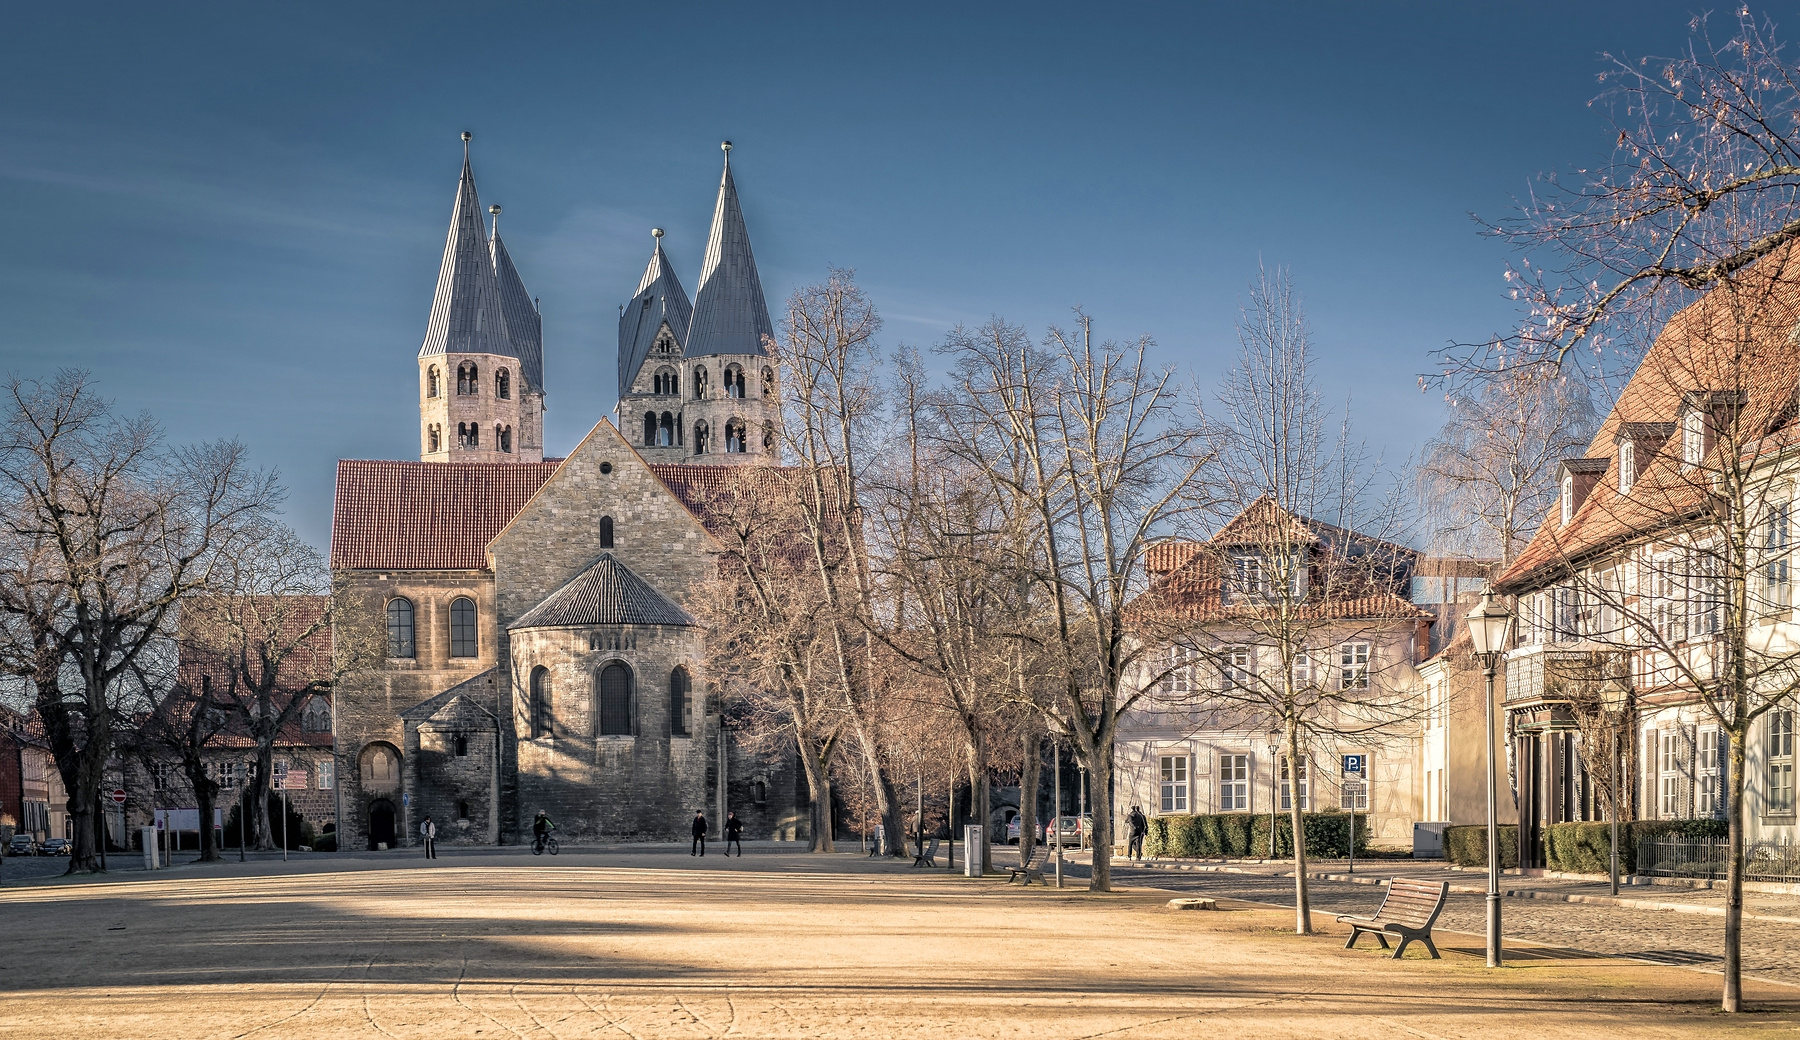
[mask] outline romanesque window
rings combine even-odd
[[[742,420],[732,419],[727,422],[725,430],[725,452],[730,453],[744,453],[747,449],[745,438],[745,426]]]
[[[304,708],[302,716],[302,732],[326,733],[331,731],[331,711],[328,701],[315,695]]]
[[[463,362],[458,369],[457,395],[474,395],[478,393],[478,373],[477,366],[471,362]]]
[[[697,366],[694,373],[694,396],[697,400],[706,398],[707,388],[707,372],[704,366]]]
[[[437,398],[439,395],[439,373],[437,367],[434,365],[428,367],[427,378],[427,398]]]
[[[599,734],[629,736],[633,733],[632,716],[632,685],[630,669],[621,662],[614,661],[605,666],[598,676],[598,710]]]
[[[468,754],[468,740],[467,735],[459,734],[455,737],[454,744],[454,753],[456,757],[466,757]]]
[[[771,398],[775,393],[775,373],[771,366],[765,366],[762,370],[762,397]]]
[[[512,453],[512,432],[510,426],[504,426],[496,425],[496,438],[499,449],[502,453]]]
[[[643,445],[651,446],[656,445],[658,424],[656,414],[652,412],[647,412],[644,417],[643,436]]]
[[[552,715],[552,688],[550,675],[547,669],[540,666],[531,671],[529,683],[529,720],[530,734],[533,739],[551,735]]]
[[[499,369],[496,373],[496,391],[498,399],[510,400],[510,376],[507,369]]]
[[[474,448],[479,446],[479,423],[458,423],[459,447]]]
[[[675,439],[675,419],[671,413],[663,412],[658,427],[657,445],[663,447],[673,446]]]
[[[457,809],[459,820],[470,820],[470,811],[468,801],[459,801]]]
[[[672,368],[662,368],[657,371],[653,378],[653,392],[658,395],[678,395],[678,373]]]
[[[387,604],[388,657],[394,659],[410,659],[415,657],[414,604],[405,598],[395,598]]]
[[[724,387],[727,398],[742,399],[745,395],[745,379],[743,370],[740,365],[732,364],[725,369],[724,376]]]
[[[671,734],[677,736],[691,736],[692,720],[691,684],[686,668],[678,667],[672,671],[670,681],[670,716]]]
[[[694,428],[695,437],[694,454],[699,455],[706,454],[708,449],[709,431],[707,423],[703,420],[698,420]]]
[[[451,658],[472,658],[477,656],[476,608],[472,600],[466,597],[459,597],[451,602],[450,610]]]
[[[600,547],[604,549],[610,549],[614,547],[614,524],[611,516],[601,516],[599,523],[599,533]]]
[[[428,428],[428,436],[429,452],[435,453],[441,450],[441,427],[437,424],[431,424]]]

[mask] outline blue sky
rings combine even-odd
[[[502,229],[528,287],[544,301],[548,451],[565,452],[613,403],[616,308],[634,289],[658,225],[687,288],[694,288],[725,137],[734,141],[733,165],[771,308],[832,265],[852,267],[886,318],[885,343],[930,346],[951,325],[997,314],[1037,331],[1083,305],[1106,336],[1153,335],[1162,357],[1210,383],[1232,361],[1234,311],[1259,263],[1290,267],[1311,315],[1328,396],[1349,402],[1365,436],[1395,461],[1413,454],[1441,420],[1440,399],[1417,389],[1431,350],[1505,330],[1513,315],[1501,279],[1508,248],[1479,236],[1469,212],[1499,217],[1538,173],[1597,161],[1610,140],[1592,99],[1601,52],[1668,53],[1682,45],[1691,5],[1645,4],[926,5],[578,4],[36,5],[11,9],[0,81],[0,180],[9,201],[0,267],[0,368],[29,375],[85,366],[123,407],[153,411],[177,441],[239,437],[291,486],[290,519],[306,538],[326,544],[335,459],[417,457],[416,365],[460,164],[459,131],[471,130],[481,199],[503,205]]]

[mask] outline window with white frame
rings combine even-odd
[[[240,781],[239,763],[232,761],[222,761],[213,764],[212,771],[215,780],[222,789],[233,789],[237,787]]]
[[[1684,466],[1692,467],[1697,465],[1702,461],[1704,453],[1704,414],[1697,409],[1688,411],[1682,418],[1682,459]]]
[[[1621,637],[1623,627],[1620,606],[1624,601],[1622,575],[1619,567],[1612,567],[1600,572],[1594,576],[1592,619],[1589,634],[1601,640],[1616,641]]]
[[[1717,634],[1722,628],[1723,596],[1722,568],[1720,559],[1705,548],[1694,550],[1690,557],[1689,574],[1690,586],[1689,609],[1689,637],[1699,637]]]
[[[1164,692],[1178,694],[1187,694],[1195,691],[1195,652],[1193,648],[1179,643],[1169,645],[1163,665],[1164,671],[1160,684]]]
[[[1268,591],[1267,577],[1265,573],[1264,561],[1261,556],[1245,554],[1235,557],[1233,561],[1233,594],[1242,597],[1265,597]]]
[[[153,789],[158,791],[171,790],[180,783],[181,775],[178,767],[175,763],[157,762],[150,765],[150,772]]]
[[[1771,508],[1762,526],[1762,543],[1763,559],[1760,569],[1761,597],[1766,610],[1779,610],[1788,608],[1791,604],[1790,564],[1791,559],[1789,503],[1781,503]]]
[[[1341,690],[1365,690],[1370,688],[1369,664],[1370,660],[1370,644],[1366,642],[1345,642],[1339,647],[1339,685]]]
[[[1288,757],[1282,755],[1280,775],[1280,791],[1281,809],[1290,811],[1293,807],[1291,799],[1294,788],[1298,789],[1299,804],[1301,811],[1310,811],[1309,786],[1309,773],[1308,764],[1304,757],[1300,760],[1297,777],[1291,785],[1290,781]]]
[[[1634,484],[1636,474],[1635,451],[1635,443],[1628,439],[1620,442],[1619,447],[1619,494],[1625,495],[1630,493]]]
[[[1572,473],[1565,472],[1562,478],[1560,495],[1561,513],[1561,524],[1566,525],[1572,520],[1574,509],[1574,483]]]
[[[1671,553],[1658,556],[1651,560],[1651,616],[1652,626],[1660,640],[1668,646],[1684,641],[1686,637],[1687,607],[1685,591],[1679,576],[1679,555]]]
[[[1684,815],[1682,808],[1682,794],[1686,779],[1682,767],[1685,756],[1683,734],[1677,727],[1659,730],[1659,799],[1658,814],[1661,819],[1676,819]]]
[[[1294,655],[1292,663],[1292,672],[1293,686],[1297,689],[1303,689],[1310,686],[1313,682],[1315,677],[1315,670],[1312,658],[1309,652],[1302,650]]]
[[[1187,754],[1159,755],[1160,791],[1160,812],[1165,813],[1185,813],[1189,811],[1189,783],[1188,770],[1189,760]]]
[[[273,789],[280,790],[285,788],[287,776],[289,769],[287,759],[275,759],[273,763]]]
[[[1220,657],[1221,677],[1225,689],[1242,688],[1249,686],[1254,676],[1255,664],[1254,648],[1247,646],[1229,646],[1222,649]]]
[[[1766,737],[1767,813],[1773,815],[1792,815],[1795,810],[1794,712],[1790,711],[1773,711],[1767,716]]]
[[[1704,818],[1722,815],[1721,780],[1720,768],[1721,760],[1721,732],[1714,727],[1699,731],[1696,758],[1696,815]]]
[[[321,790],[329,790],[335,787],[335,762],[329,759],[318,761],[316,768],[317,787]]]
[[[1250,756],[1245,754],[1225,754],[1220,756],[1220,778],[1219,782],[1220,808],[1221,812],[1246,811],[1250,809],[1250,779],[1249,770]]]

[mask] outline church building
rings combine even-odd
[[[536,812],[548,812],[566,842],[675,838],[702,809],[717,832],[726,810],[736,811],[750,837],[804,839],[805,788],[790,757],[739,751],[707,681],[708,630],[698,600],[721,564],[708,501],[778,464],[776,374],[764,344],[774,333],[729,164],[729,144],[695,296],[686,296],[657,228],[650,263],[618,322],[619,426],[602,417],[565,458],[545,457],[543,418],[548,398],[541,316],[498,231],[499,206],[481,209],[464,134],[464,159],[436,290],[418,359],[419,461],[343,460],[338,465],[331,548],[337,653],[344,671],[335,684],[334,749],[338,769],[340,848],[415,845],[420,821],[430,814],[444,844],[513,844],[528,841]]]

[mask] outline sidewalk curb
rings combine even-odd
[[[1542,900],[1694,914],[1704,916],[1725,917],[1724,908],[1654,900],[1550,891],[1542,889],[1502,887],[1500,893],[1504,898]],[[1292,872],[1271,875],[1228,865],[1175,863],[1163,864],[1146,861],[1121,861],[1137,869],[1224,873],[1292,878]],[[1377,886],[1389,880],[1384,877],[1308,871],[1308,879]],[[1787,924],[1800,924],[1800,917],[1747,913],[1743,915],[1745,920]],[[1486,886],[1452,883],[1448,891],[1460,894],[1486,895]]]

